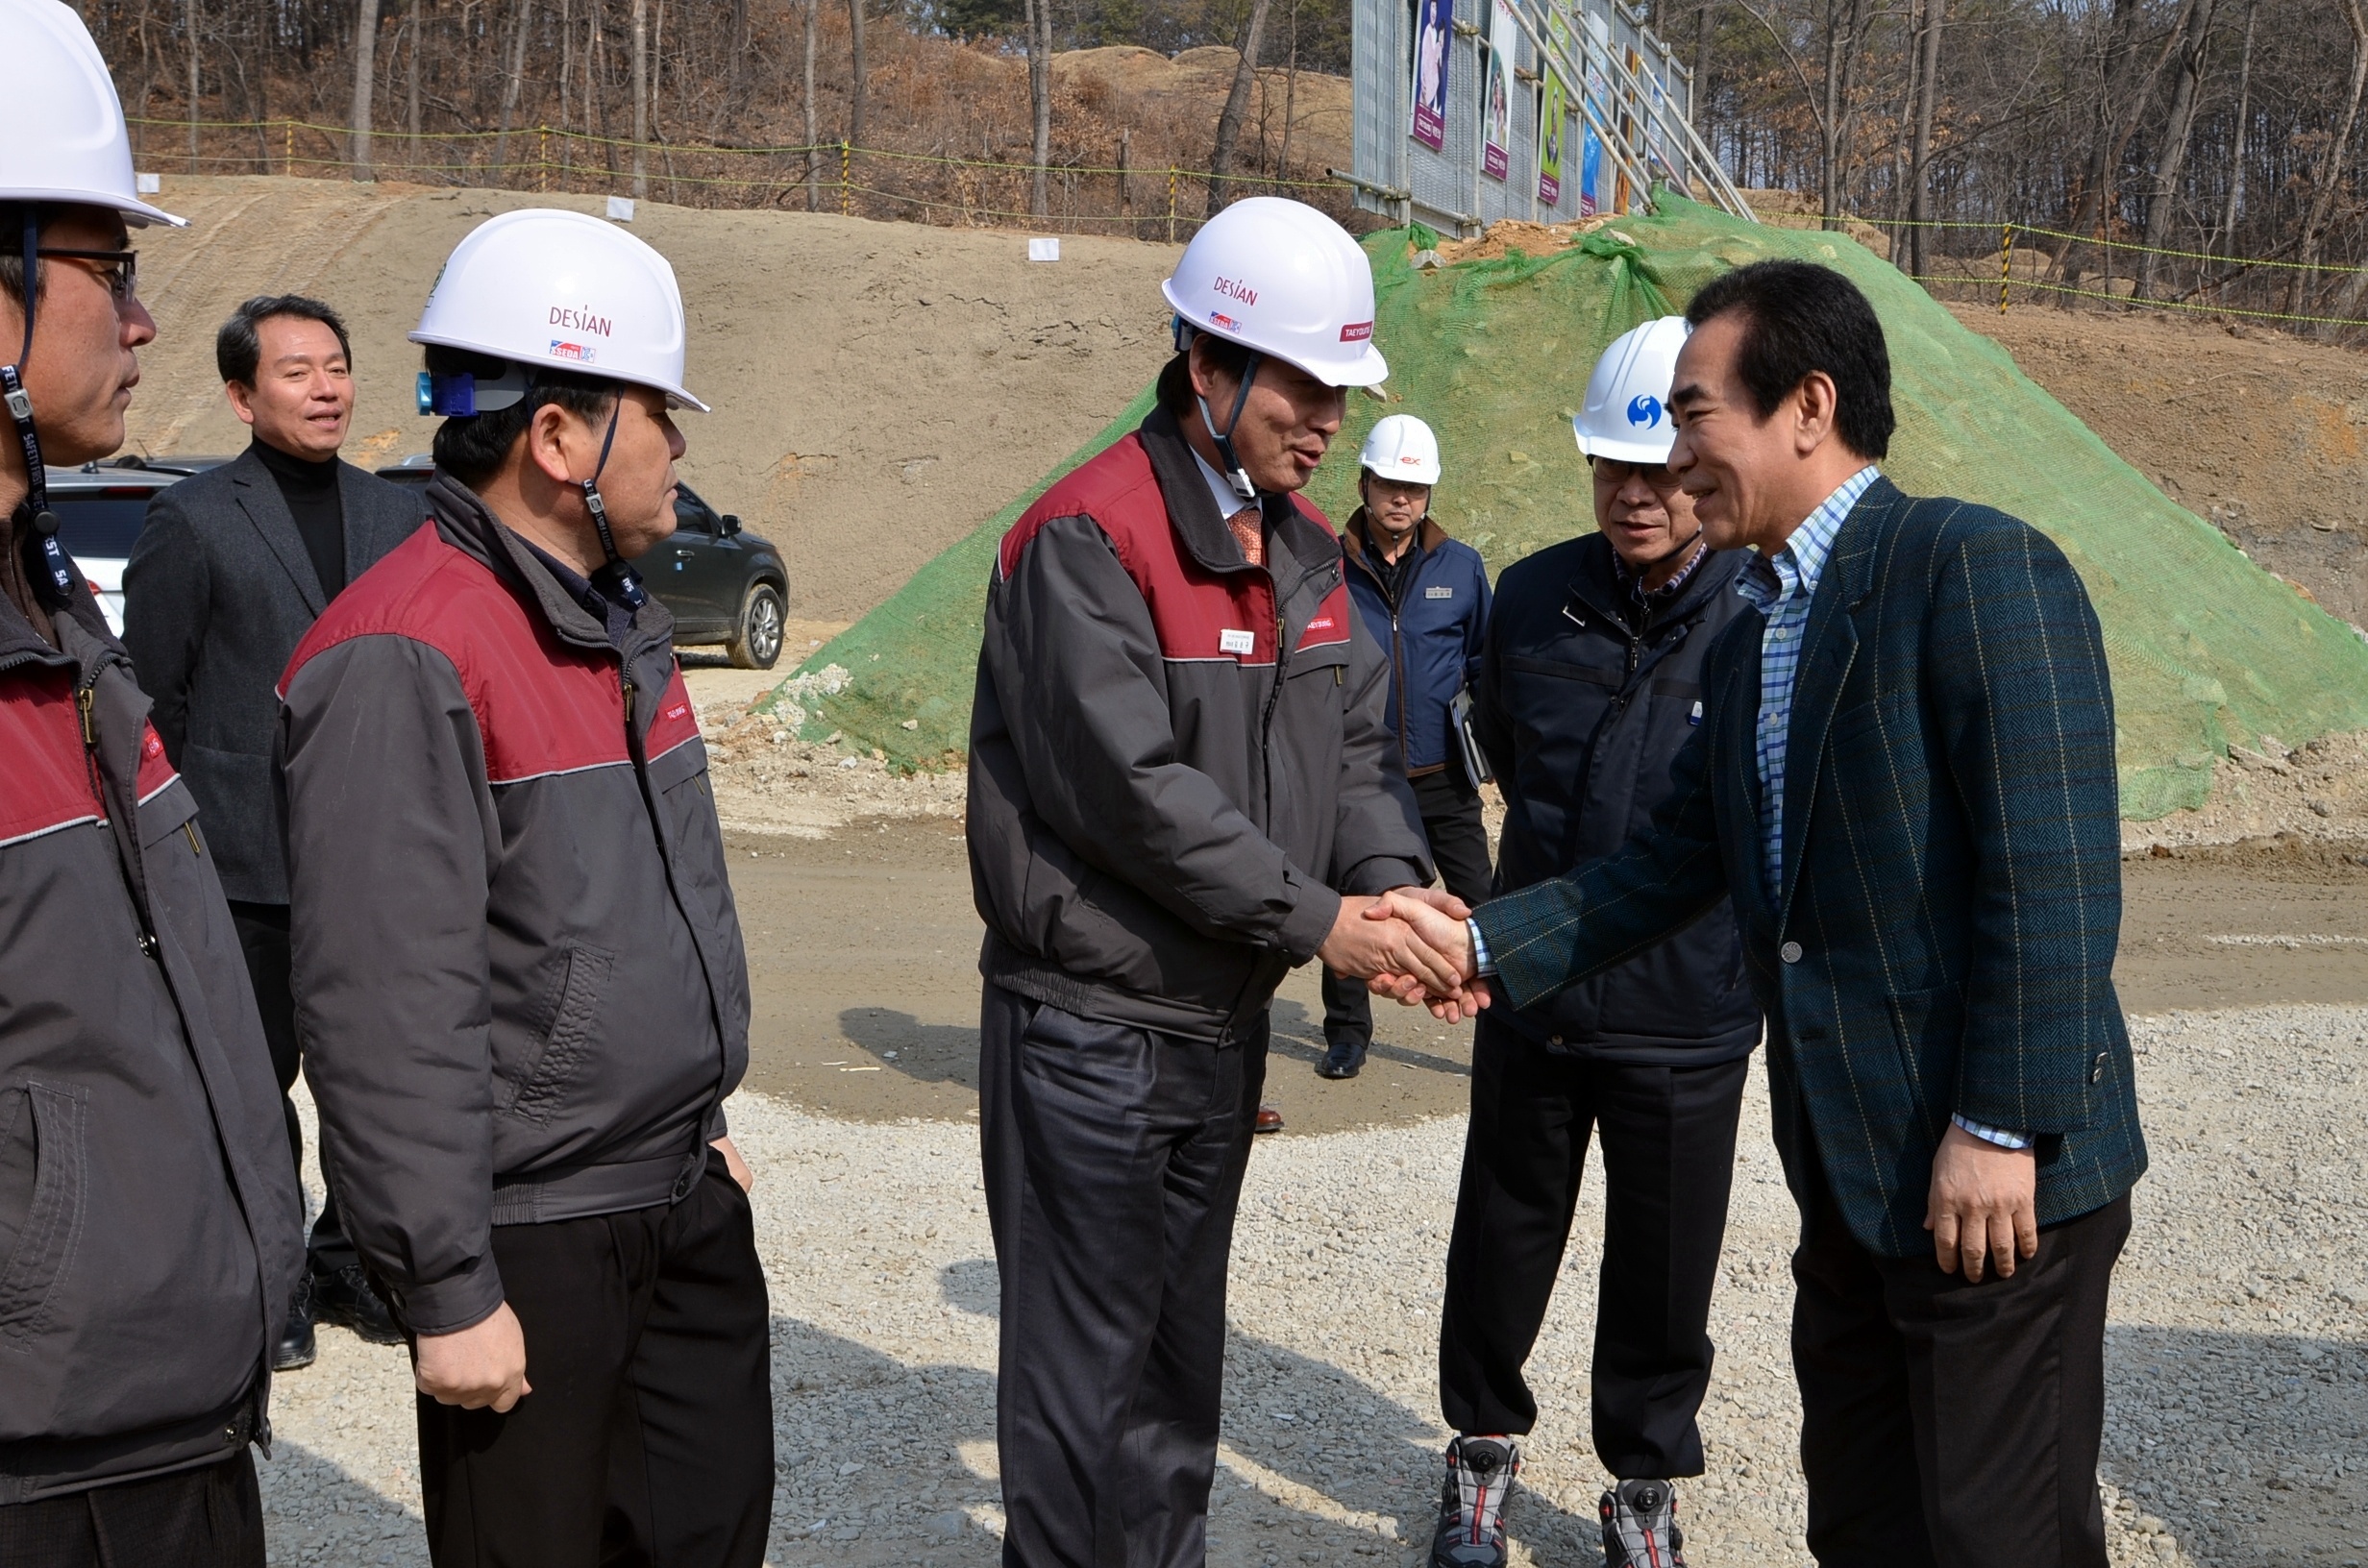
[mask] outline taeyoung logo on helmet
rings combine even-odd
[[[1369,320],[1360,322],[1354,322],[1344,325],[1340,332],[1339,341],[1345,343],[1369,341],[1372,334],[1373,323]]]
[[[548,351],[553,357],[585,363],[595,362],[596,353],[590,345],[555,340],[551,340]]]
[[[1640,394],[1629,403],[1625,413],[1630,426],[1649,429],[1660,422],[1664,407],[1659,400],[1647,394]]]

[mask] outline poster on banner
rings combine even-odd
[[[1558,206],[1561,198],[1564,137],[1568,115],[1564,86],[1558,74],[1547,70],[1540,95],[1540,117],[1537,135],[1539,154],[1538,201],[1549,208]]]
[[[1609,57],[1610,26],[1602,16],[1590,12],[1582,19],[1593,42],[1585,70],[1584,99],[1590,117],[1584,128],[1581,154],[1579,210],[1582,216],[1593,214],[1603,208],[1611,194],[1604,146],[1595,127],[1611,124],[1611,93],[1609,77],[1601,62]]]
[[[1414,103],[1411,127],[1412,138],[1435,151],[1444,150],[1448,95],[1448,78],[1451,51],[1453,0],[1418,0],[1414,68]]]
[[[1501,182],[1509,176],[1512,140],[1512,61],[1519,27],[1509,0],[1493,0],[1489,38],[1488,61],[1482,104],[1483,173]]]

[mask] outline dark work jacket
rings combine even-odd
[[[212,848],[191,792],[170,764],[125,656],[77,573],[68,607],[53,610],[54,649],[0,598],[0,1507],[222,1461],[265,1433],[266,1348],[278,1339],[303,1262],[302,1209],[271,1064]]]
[[[1394,603],[1372,563],[1366,509],[1359,507],[1342,535],[1350,594],[1366,625],[1391,659],[1389,712],[1409,777],[1438,772],[1458,754],[1450,704],[1475,670],[1490,611],[1491,594],[1485,564],[1475,550],[1449,537],[1427,516],[1420,525]]]
[[[1265,495],[1266,565],[1250,566],[1220,514],[1173,418],[1164,410],[1054,484],[1004,536],[989,586],[973,721],[967,823],[974,895],[987,929],[980,968],[988,981],[1073,1014],[1223,1044],[1259,1026],[1286,971],[1315,956],[1339,912],[1341,896],[1429,882],[1429,849],[1384,711],[1388,663],[1350,607],[1337,535],[1303,501]]]
[[[697,1185],[744,1069],[750,1004],[745,960],[701,738],[672,646],[673,619],[655,600],[642,605],[621,646],[473,493],[442,475],[425,492],[432,519],[343,593],[302,641],[283,683],[282,759],[286,800],[295,990],[305,1028],[306,1074],[320,1106],[322,1161],[349,1234],[418,1333],[446,1333],[481,1321],[505,1299],[489,1228],[598,1215],[679,1201]]]
[[[1508,807],[1496,873],[1499,894],[1565,873],[1643,830],[1670,787],[1670,764],[1694,731],[1702,704],[1701,671],[1714,635],[1748,606],[1734,587],[1746,560],[1741,551],[1714,554],[1642,625],[1608,540],[1598,532],[1564,542],[1516,563],[1503,573],[1474,690],[1474,723]],[[1610,1062],[1698,1066],[1746,1056],[1760,1040],[1763,1015],[1745,981],[1739,942],[1729,903],[1724,900],[1669,940],[1512,1017],[1514,1026],[1540,1044]]]

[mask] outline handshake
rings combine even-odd
[[[1468,926],[1469,907],[1443,890],[1404,887],[1374,897],[1345,896],[1329,934],[1316,954],[1333,973],[1364,980],[1374,994],[1391,997],[1405,1005],[1424,1004],[1441,1020],[1451,1022],[1473,1017],[1490,1004],[1489,991],[1477,975]]]

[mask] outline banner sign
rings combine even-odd
[[[1564,136],[1568,116],[1566,100],[1560,76],[1549,70],[1540,96],[1540,117],[1537,135],[1539,154],[1538,201],[1549,208],[1558,206],[1561,195]]]
[[[1511,62],[1519,27],[1509,0],[1492,0],[1485,90],[1482,99],[1483,173],[1502,182],[1509,174],[1513,133]]]
[[[1418,0],[1414,65],[1414,102],[1411,130],[1412,138],[1435,151],[1443,151],[1445,142],[1453,0]]]
[[[1585,73],[1584,97],[1594,121],[1584,126],[1581,154],[1579,211],[1583,217],[1601,210],[1612,194],[1606,178],[1604,149],[1594,124],[1610,124],[1611,94],[1608,74],[1601,68],[1599,55],[1591,55]],[[1591,12],[1583,17],[1583,23],[1599,49],[1609,47],[1610,24]]]

